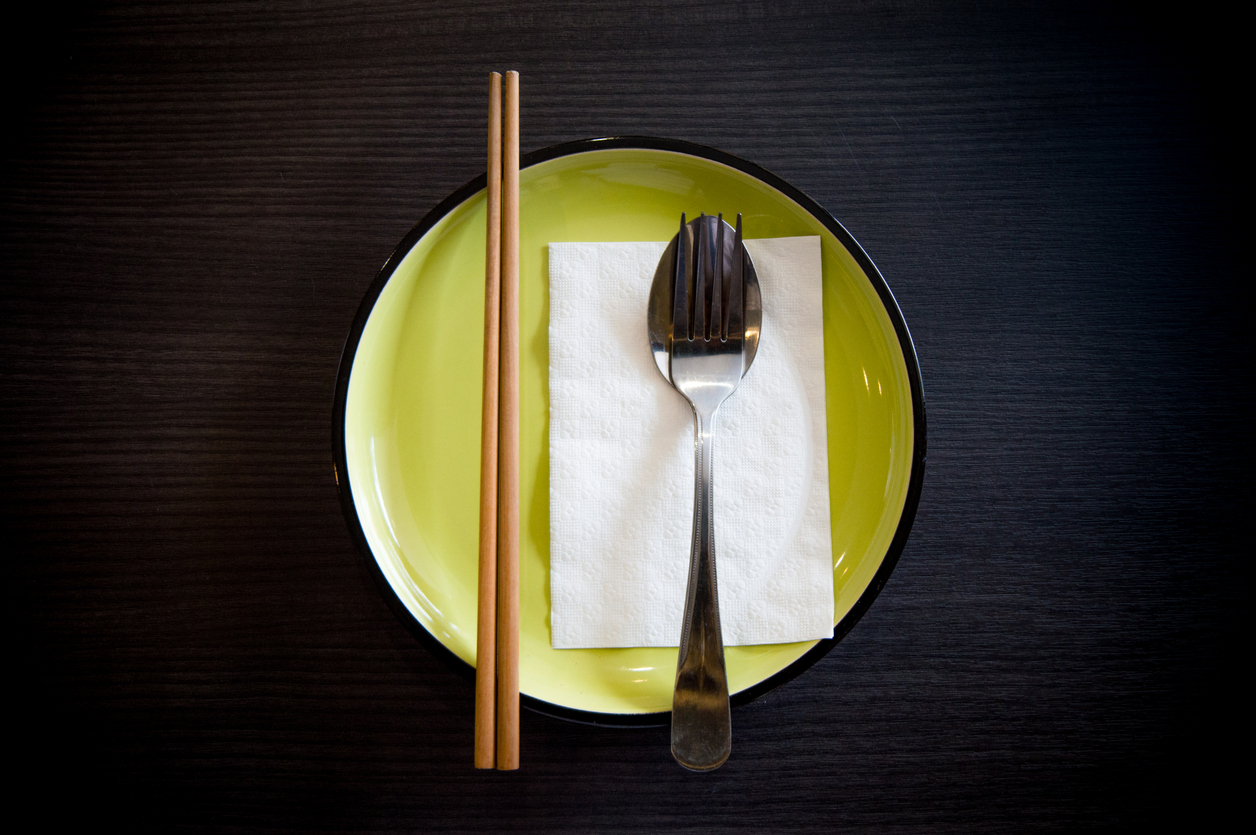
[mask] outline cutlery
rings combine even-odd
[[[501,340],[498,471],[498,540],[496,684],[497,770],[516,770],[519,766],[519,546],[520,540],[519,461],[519,221],[520,122],[519,117],[520,77],[518,71],[508,71],[504,76],[503,110],[501,272]]]
[[[480,512],[478,578],[476,687],[474,737],[474,764],[476,768],[490,769],[496,767],[496,676],[497,608],[498,444],[501,287],[502,93],[501,73],[491,72],[488,121],[485,314],[482,395]]]
[[[712,456],[715,418],[718,408],[735,390],[753,360],[760,334],[762,306],[757,277],[743,245],[741,215],[734,232],[721,218],[703,215],[688,224],[682,213],[679,232],[663,255],[651,292],[648,313],[651,347],[662,374],[693,408],[695,420],[695,502],[685,612],[679,646],[671,725],[671,749],[677,762],[693,771],[710,771],[725,763],[731,751],[731,718],[717,595],[716,554],[712,506]]]
[[[481,487],[474,767],[516,770],[519,766],[519,695],[518,674],[519,422],[518,399],[519,339],[518,309],[519,261],[519,73],[510,70],[503,79],[499,73],[490,73],[490,93],[487,194],[485,327],[481,464]]]

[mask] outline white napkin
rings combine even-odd
[[[694,492],[693,416],[689,404],[660,375],[649,348],[646,321],[647,297],[665,243],[550,243],[549,252],[550,300],[549,353],[550,420],[551,634],[553,648],[676,646],[680,635],[689,562]],[[713,467],[717,578],[725,645],[780,643],[832,637],[834,610],[825,406],[820,245],[818,237],[746,240],[760,281],[764,309],[760,345],[752,368],[716,415]]]

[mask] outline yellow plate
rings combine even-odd
[[[839,223],[801,192],[755,165],[711,149],[670,140],[629,137],[568,143],[525,156],[521,179],[521,689],[525,706],[553,715],[600,724],[657,724],[668,720],[676,660],[676,649],[553,650],[549,632],[547,249],[549,242],[669,240],[681,213],[741,213],[752,238],[820,235],[822,247],[828,442],[836,622],[834,639],[817,642],[729,648],[726,659],[734,705],[746,702],[803,671],[837,642],[872,603],[903,548],[915,511],[924,470],[925,434],[923,395],[914,348],[898,307],[873,262]],[[395,611],[433,650],[470,678],[476,659],[478,488],[486,199],[483,175],[440,204],[404,239],[375,280],[360,307],[341,359],[334,412],[337,482],[351,532]]]

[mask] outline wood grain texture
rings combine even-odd
[[[593,2],[121,3],[57,7],[23,39],[47,48],[16,79],[15,128],[6,134],[0,195],[0,468],[0,508],[16,642],[18,799],[58,786],[60,818],[165,830],[434,831],[1008,832],[1128,829],[1166,820],[1204,828],[1240,794],[1223,757],[1237,739],[1238,525],[1250,507],[1246,311],[1239,297],[1238,152],[1229,123],[1238,73],[1234,35],[1126,10],[1055,4],[1009,11],[996,4]],[[931,452],[919,514],[902,560],[876,604],[835,651],[800,679],[735,713],[734,756],[715,774],[687,775],[670,760],[665,729],[605,731],[523,714],[520,771],[506,775],[471,768],[473,688],[433,659],[393,617],[364,570],[340,516],[328,445],[338,353],[364,290],[403,234],[441,199],[483,170],[483,75],[509,65],[524,76],[522,150],[599,134],[654,134],[709,144],[766,166],[828,207],[867,249],[895,292],[921,356]]]

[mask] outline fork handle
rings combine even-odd
[[[678,763],[691,770],[704,771],[720,767],[727,759],[731,750],[731,716],[718,603],[712,505],[712,434],[715,412],[705,413],[695,407],[695,501],[692,548],[683,629],[680,642],[671,724],[671,750]]]

